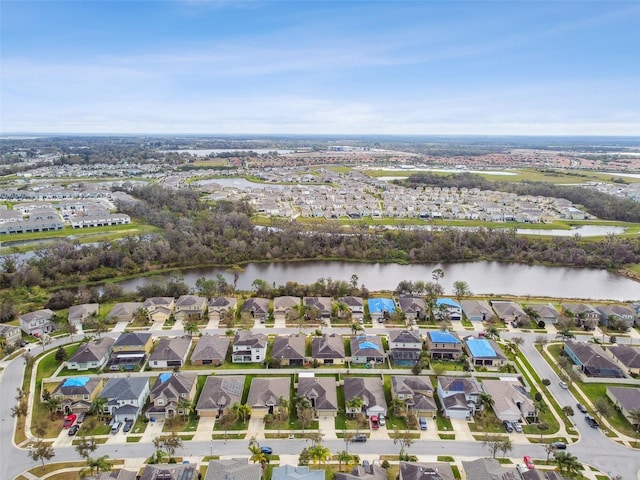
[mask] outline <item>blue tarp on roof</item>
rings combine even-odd
[[[378,351],[381,351],[379,345],[367,339],[366,335],[362,335],[358,337],[358,345],[360,349],[374,349]]]
[[[461,308],[461,307],[458,303],[453,300],[449,298],[440,298],[436,300],[436,306],[444,305],[450,307]]]
[[[474,339],[468,339],[466,343],[473,357],[498,357],[494,349],[486,339]]]
[[[454,335],[447,331],[434,331],[428,333],[433,343],[460,343],[460,340],[454,336]]]
[[[372,298],[368,300],[369,309],[370,313],[377,313],[385,311],[385,310],[391,313],[395,312],[395,304],[393,300],[389,298]]]
[[[89,377],[73,377],[65,380],[64,384],[63,382],[63,387],[81,387],[85,385],[89,381]]]
[[[171,376],[171,374],[169,373],[162,373],[159,375],[159,379],[161,383],[163,383],[168,380]]]

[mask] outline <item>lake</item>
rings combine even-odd
[[[432,281],[432,270],[442,267],[446,276],[440,281],[447,295],[452,295],[454,281],[466,281],[474,294],[492,295],[540,296],[562,298],[624,301],[640,301],[640,283],[604,270],[521,265],[496,262],[475,262],[467,263],[406,265],[392,264],[373,264],[342,262],[324,262],[254,263],[245,266],[237,284],[239,290],[252,290],[251,284],[258,278],[270,284],[283,285],[289,280],[302,284],[310,284],[321,278],[349,281],[354,273],[359,279],[358,284],[363,285],[371,291],[394,290],[401,281]],[[214,278],[220,273],[231,283],[234,277],[223,268],[188,269],[182,273],[184,281],[192,288],[199,277]],[[139,278],[120,282],[124,289],[134,291],[147,280]]]

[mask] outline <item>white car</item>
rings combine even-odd
[[[568,385],[563,381],[561,381],[560,383],[559,381],[559,386],[564,389],[568,389]]]
[[[385,426],[386,422],[386,418],[385,418],[384,414],[379,414],[378,417],[378,421],[380,426]]]

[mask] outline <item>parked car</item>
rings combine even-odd
[[[535,469],[535,466],[531,457],[529,456],[524,456],[523,459],[523,461],[527,468],[531,470],[531,469]]]
[[[380,427],[381,426],[385,426],[386,422],[385,416],[383,414],[379,414],[381,415],[378,415],[378,419]]]
[[[126,433],[130,431],[133,425],[134,421],[130,419],[126,419],[123,428],[123,432]]]
[[[579,403],[577,403],[576,406],[577,409],[581,412],[586,414],[587,413],[587,409],[583,404]]]
[[[78,431],[80,427],[80,425],[76,424],[72,426],[71,427],[68,432],[68,436],[75,436]]]
[[[71,414],[64,418],[63,428],[70,428],[75,422],[77,418],[77,415],[75,414]]]
[[[371,424],[371,428],[374,429],[378,429],[380,425],[379,422],[378,416],[374,415],[373,414],[370,418]]]
[[[86,416],[86,413],[82,412],[83,413],[78,414],[76,421],[77,425],[78,424],[84,423],[83,422]]]
[[[563,381],[561,381],[560,383],[559,381],[559,386],[564,389],[568,389],[568,385]]]
[[[268,455],[272,454],[272,448],[267,446],[263,446],[262,448],[261,446],[261,453]]]
[[[559,450],[564,450],[568,447],[567,446],[564,442],[560,442],[558,441],[559,442],[554,442],[551,444],[552,448]]]
[[[585,420],[588,424],[590,426],[593,428],[598,428],[599,426],[599,425],[595,418],[587,414],[586,416],[585,414]]]
[[[512,433],[514,430],[512,425],[510,421],[506,420],[504,420],[503,423],[503,425],[505,429],[508,433]]]
[[[353,437],[352,441],[358,443],[365,443],[367,440],[367,438],[365,434],[358,434]]]
[[[523,429],[522,428],[522,424],[521,426],[520,422],[512,422],[512,425],[515,431],[519,433],[522,433]]]
[[[423,430],[427,430],[427,419],[424,417],[420,417],[419,420],[420,429]]]
[[[111,433],[114,434],[118,433],[121,427],[122,427],[122,423],[120,422],[114,422],[111,428]]]

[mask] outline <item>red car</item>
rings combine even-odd
[[[528,469],[535,469],[535,466],[531,457],[529,456],[524,456],[523,459],[523,461]]]
[[[379,420],[377,416],[375,415],[370,416],[371,424],[372,429],[378,429],[379,427]]]
[[[75,423],[77,416],[76,414],[71,414],[64,418],[63,428],[69,428]]]

